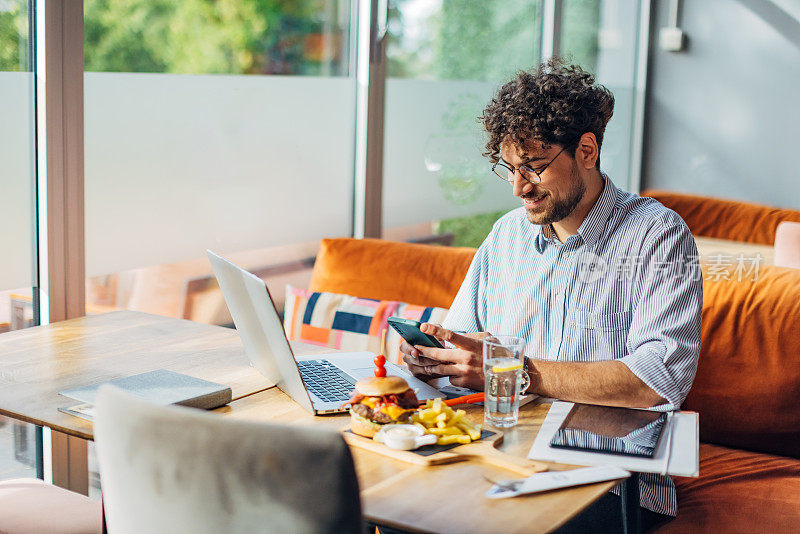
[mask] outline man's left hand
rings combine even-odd
[[[443,341],[450,342],[456,348],[448,349],[443,349],[420,346],[414,346],[424,357],[436,363],[432,365],[417,366],[412,363],[407,362],[411,371],[416,375],[424,374],[432,378],[448,376],[453,385],[482,391],[484,387],[483,356],[482,341],[490,333],[486,332],[467,334],[455,333],[440,326],[428,323],[424,323],[421,327],[422,331]]]

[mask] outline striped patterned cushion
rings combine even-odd
[[[399,350],[401,338],[387,323],[387,317],[396,316],[423,322],[441,323],[448,311],[444,308],[419,306],[396,301],[365,299],[349,295],[321,292],[313,292],[287,285],[284,324],[288,339],[348,351],[357,351],[366,350],[379,354],[382,329],[387,329],[387,360],[402,364],[402,356]]]

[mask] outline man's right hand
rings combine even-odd
[[[433,367],[440,364],[440,361],[424,357],[419,350],[412,346],[404,340],[400,344],[400,349],[403,354],[403,358],[409,369],[416,378],[426,381],[445,376],[431,371]]]
[[[420,346],[414,347],[403,341],[400,348],[403,353],[404,360],[414,376],[424,381],[447,376],[453,385],[483,390],[482,347],[482,339],[491,334],[487,332],[469,333],[471,334],[456,333],[441,327],[441,325],[424,323],[421,327],[423,332],[434,336],[442,342],[451,342],[456,348],[448,349],[429,348]]]

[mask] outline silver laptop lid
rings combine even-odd
[[[207,254],[238,332],[250,361],[264,376],[311,413],[315,413],[311,400],[303,382],[280,319],[268,289],[264,281],[223,258],[208,249]]]

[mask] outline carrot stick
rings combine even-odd
[[[448,406],[452,406],[460,404],[464,404],[480,402],[484,402],[484,394],[485,393],[482,392],[455,398],[443,402]]]

